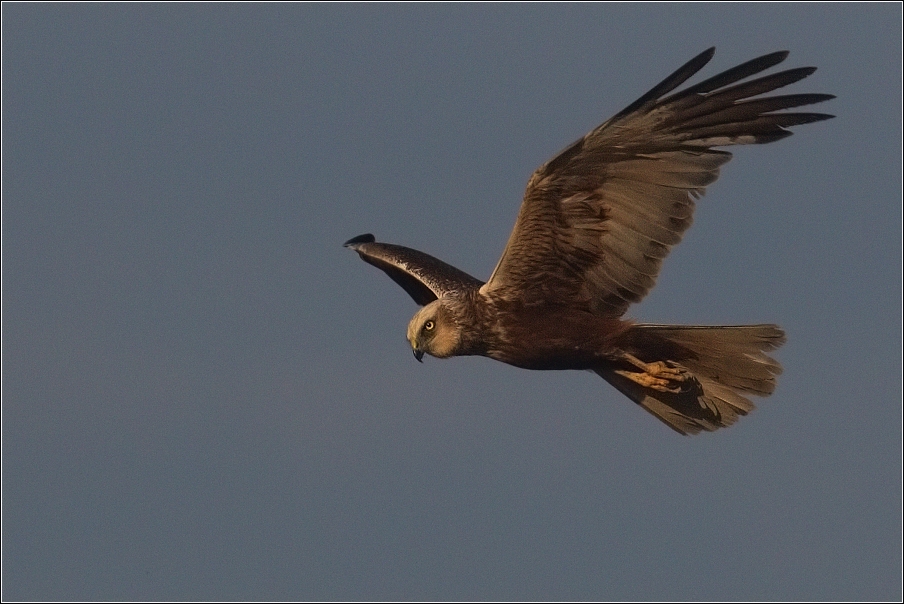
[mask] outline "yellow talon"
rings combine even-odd
[[[674,366],[662,361],[658,361],[651,363],[646,363],[630,354],[624,353],[623,358],[643,371],[635,372],[615,369],[615,373],[632,380],[642,386],[664,392],[677,393],[681,392],[680,383],[685,382],[691,377],[688,371],[683,368]]]

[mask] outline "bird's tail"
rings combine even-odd
[[[780,364],[765,353],[782,345],[785,340],[784,332],[776,325],[729,326],[686,326],[635,324],[625,334],[621,347],[625,352],[625,360],[600,368],[595,371],[624,394],[681,434],[695,434],[703,430],[711,431],[730,425],[755,407],[747,395],[768,396],[775,390],[777,376],[782,370]]]

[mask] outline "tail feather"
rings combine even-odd
[[[644,386],[616,372],[618,365],[609,365],[596,369],[597,373],[624,394],[681,434],[695,434],[703,430],[711,431],[733,424],[738,418],[754,409],[754,405],[745,395],[767,396],[775,390],[777,376],[782,372],[780,364],[765,353],[782,345],[785,340],[783,331],[775,325],[727,326],[683,326],[640,324],[633,326],[625,335],[621,345],[623,349],[646,363],[661,361],[687,371],[690,375],[678,392],[667,392]]]

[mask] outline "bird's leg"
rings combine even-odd
[[[685,369],[663,361],[658,361],[651,363],[646,363],[628,353],[623,353],[622,358],[643,371],[639,372],[620,370],[613,371],[616,373],[634,381],[642,386],[665,392],[677,393],[681,392],[681,383],[687,381],[690,377],[689,372]]]

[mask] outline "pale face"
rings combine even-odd
[[[407,337],[416,358],[421,362],[424,352],[435,357],[442,358],[453,356],[460,339],[460,329],[441,299],[432,302],[424,307],[415,314],[408,326]]]

